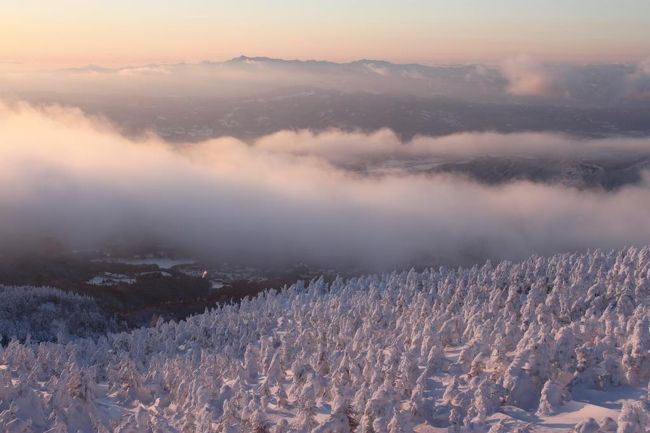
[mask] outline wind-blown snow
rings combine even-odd
[[[279,293],[274,290],[236,305],[226,305],[179,323],[159,323],[154,326],[95,340],[79,339],[65,344],[12,342],[0,351],[0,430],[10,432],[341,432],[389,432],[435,431],[508,432],[556,431],[640,433],[648,432],[648,383],[650,376],[650,247],[640,249],[533,257],[517,265],[507,262],[468,269],[433,269],[369,276],[326,283],[321,278],[306,285],[299,283]]]

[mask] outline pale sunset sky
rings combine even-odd
[[[650,0],[336,0],[319,1],[301,0],[248,0],[234,1],[212,0],[118,0],[104,1],[82,0],[0,0],[0,62],[9,64],[66,66],[96,64],[111,66],[143,63],[221,60],[240,55],[343,61],[366,58],[403,62],[434,63],[497,62],[510,56],[526,54],[548,62],[636,62],[650,55]]]

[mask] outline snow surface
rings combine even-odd
[[[120,258],[100,259],[104,262],[124,264],[136,266],[150,265],[154,265],[161,269],[170,269],[178,265],[190,265],[196,262],[194,259],[186,258],[180,258],[176,259],[168,258],[157,258]]]
[[[133,284],[137,281],[135,279],[123,274],[118,274],[106,272],[104,274],[94,277],[87,281],[87,284],[101,286],[112,286],[118,284]]]
[[[217,290],[222,288],[226,286],[225,285],[222,281],[214,280],[212,280],[211,283],[211,289],[213,290]]]
[[[11,342],[0,351],[0,432],[112,432],[123,433],[156,432],[282,432],[345,433],[353,431],[362,433],[435,432],[511,432],[646,433],[650,430],[648,385],[650,370],[650,247],[640,249],[533,257],[520,264],[504,263],[454,270],[444,268],[366,276],[327,284],[320,278],[307,285],[299,283],[280,293],[270,291],[235,305],[224,305],[178,323],[161,321],[154,327],[92,339],[75,339],[65,343]]]

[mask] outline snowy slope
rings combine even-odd
[[[97,303],[93,298],[46,287],[5,287],[0,285],[0,342],[4,342],[13,337],[23,341],[27,338],[36,341],[55,341],[70,338],[95,336],[109,332],[115,332],[120,330],[118,323],[109,316]]]
[[[467,269],[442,269],[369,276],[326,284],[321,280],[293,286],[280,293],[270,292],[237,305],[222,306],[179,323],[158,323],[156,327],[109,335],[98,340],[78,339],[65,343],[21,344],[14,341],[0,351],[0,431],[5,432],[293,432],[349,432],[354,425],[357,432],[558,432],[645,433],[650,431],[648,388],[650,376],[650,247],[609,252],[533,257],[518,265],[506,262]]]

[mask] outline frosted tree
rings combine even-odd
[[[547,380],[541,392],[539,407],[537,411],[537,415],[550,415],[555,414],[562,405],[570,399],[570,396],[568,392],[562,385],[551,380]]]
[[[266,416],[262,410],[258,409],[253,412],[250,418],[249,422],[252,433],[270,433],[270,424]]]
[[[344,397],[338,394],[334,403],[334,407],[331,415],[328,420],[313,430],[312,433],[353,433],[357,427],[358,423],[354,416],[350,405]]]
[[[313,388],[311,384],[307,383],[298,399],[298,406],[296,426],[299,430],[308,433],[317,426],[317,423],[315,417],[317,410]]]
[[[470,368],[468,374],[471,378],[472,377],[478,376],[482,374],[484,370],[484,367],[483,358],[481,354],[479,354],[475,356],[470,365]]]
[[[507,425],[505,420],[503,419],[502,419],[492,425],[488,431],[488,433],[506,433],[510,431],[509,427]]]
[[[626,352],[623,358],[623,363],[627,379],[631,384],[638,385],[645,384],[650,378],[650,313],[645,310],[640,310],[643,317],[636,323],[631,337],[626,347]]]
[[[424,393],[425,389],[423,383],[418,383],[412,391],[409,403],[409,407],[411,415],[421,417],[425,415],[427,410],[427,403],[425,399]]]
[[[496,411],[501,404],[501,400],[504,396],[504,391],[502,387],[496,384],[489,382],[488,379],[484,379],[476,386],[472,397],[472,401],[468,408],[465,418],[465,424],[474,424],[478,426],[483,425],[487,417]]]
[[[641,402],[635,402],[625,401],[617,422],[618,427],[617,433],[647,433],[650,428],[650,416],[647,411],[643,406]]]
[[[601,431],[605,433],[616,433],[618,426],[616,421],[610,417],[604,417],[600,422],[599,424],[600,428],[600,432]]]
[[[280,385],[277,390],[276,395],[277,406],[280,408],[284,409],[288,407],[288,397],[286,392],[282,386]]]
[[[529,354],[528,349],[516,354],[505,374],[503,385],[508,393],[508,400],[510,404],[525,409],[533,409],[537,404],[538,386],[528,374],[524,368],[527,362]]]
[[[573,428],[572,433],[600,433],[600,426],[595,419],[591,417],[587,419],[580,422]]]
[[[417,380],[420,374],[420,370],[415,358],[417,356],[412,352],[406,352],[401,358],[400,363],[398,368],[399,372],[399,388],[404,397],[410,396]]]
[[[290,429],[288,422],[286,419],[281,419],[272,429],[272,433],[288,433]]]
[[[245,433],[268,427],[262,421],[268,409],[272,433],[357,431],[380,432],[410,431],[412,423],[449,423],[449,430],[470,433],[527,431],[532,428],[514,420],[490,424],[490,417],[503,403],[543,414],[552,413],[570,397],[566,389],[575,386],[608,389],[629,382],[638,387],[648,387],[648,279],[650,275],[650,249],[533,257],[520,263],[505,262],[458,269],[444,268],[363,276],[326,282],[298,283],[280,292],[271,291],[176,322],[159,321],[153,326],[87,340],[67,331],[63,341],[7,337],[0,349],[0,432],[18,430],[40,433],[53,429],[77,433],[151,430],[162,433],[187,431]],[[599,433],[644,429],[649,401],[626,402],[619,424],[610,419],[599,422]],[[0,314],[0,329],[13,329],[12,321],[1,319],[23,301],[3,303]],[[317,426],[318,411],[328,407],[333,409],[327,419]],[[579,428],[595,428],[590,421]]]
[[[249,345],[246,349],[244,356],[244,363],[243,368],[245,373],[245,379],[249,381],[254,381],[258,374],[259,368],[257,358],[257,354],[253,346]]]

